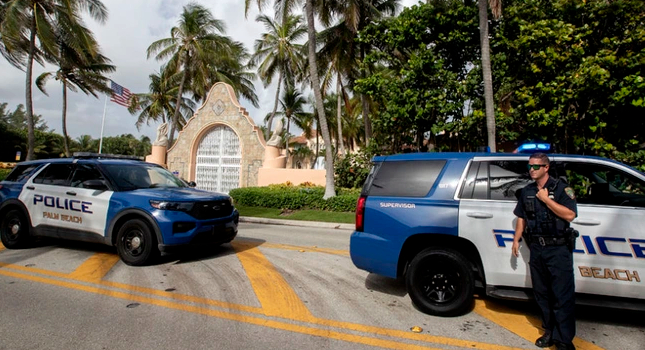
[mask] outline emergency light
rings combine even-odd
[[[518,153],[524,153],[549,152],[551,149],[551,145],[548,143],[527,143],[519,146],[516,151]]]

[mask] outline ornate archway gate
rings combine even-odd
[[[240,140],[236,133],[230,127],[223,125],[217,125],[207,132],[199,142],[196,155],[195,181],[198,189],[227,193],[231,190],[240,187],[240,172],[242,155],[241,154]]]

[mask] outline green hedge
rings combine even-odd
[[[324,191],[324,187],[320,186],[295,186],[287,184],[273,185],[263,187],[248,187],[231,190],[229,194],[234,200],[237,205],[272,208],[296,210],[301,209],[312,209],[342,212],[353,212],[356,208],[356,203],[360,193],[360,189],[347,189],[341,188],[337,189],[337,195],[327,200],[323,199]]]
[[[0,169],[0,181],[4,180],[7,176],[13,169]]]

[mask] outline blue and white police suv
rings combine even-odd
[[[532,181],[528,174],[527,164],[529,155],[521,153],[410,153],[376,157],[357,204],[356,229],[351,236],[350,253],[353,262],[358,268],[377,274],[393,278],[405,277],[408,293],[414,305],[425,313],[446,316],[462,314],[471,308],[475,289],[488,296],[518,300],[530,298],[529,253],[527,245],[521,242],[520,258],[512,257],[511,250],[516,219],[512,212],[517,203],[516,192]],[[645,310],[645,210],[645,174],[621,163],[598,157],[552,154],[550,175],[561,181],[565,181],[574,189],[578,206],[578,215],[571,226],[580,232],[573,252],[577,303]],[[550,146],[542,144],[525,145],[521,150],[546,151]]]
[[[33,237],[42,236],[102,243],[116,247],[121,259],[128,265],[142,265],[148,263],[160,253],[170,253],[186,247],[211,244],[216,245],[232,241],[237,234],[239,215],[228,195],[196,189],[160,166],[125,157],[91,154],[75,154],[74,158],[29,161],[19,163],[4,181],[0,182],[0,237],[5,248],[22,248],[28,246]]]

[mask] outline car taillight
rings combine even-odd
[[[362,232],[364,228],[364,218],[365,208],[366,196],[360,196],[357,202],[356,211],[356,231]]]

